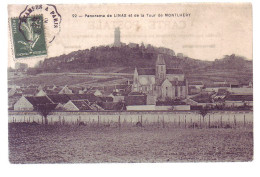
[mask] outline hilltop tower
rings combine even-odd
[[[118,26],[116,29],[115,27],[114,36],[114,46],[120,46],[121,45],[120,38],[120,29]]]

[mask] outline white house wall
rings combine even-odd
[[[26,111],[24,110],[28,111],[32,111],[34,108],[32,104],[23,96],[14,104],[14,110],[17,111]]]

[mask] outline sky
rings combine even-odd
[[[44,11],[34,11],[35,14],[39,13],[43,14],[44,18],[49,18],[49,23],[45,23],[45,32],[47,44],[47,56],[41,57],[21,59],[14,59],[12,52],[12,36],[10,33],[9,48],[9,60],[8,65],[13,67],[16,61],[28,63],[32,67],[38,61],[48,57],[52,57],[67,54],[73,51],[88,49],[93,46],[106,45],[112,44],[114,40],[114,29],[120,26],[121,36],[121,42],[127,43],[131,42],[136,43],[152,44],[153,46],[170,48],[177,53],[181,53],[192,58],[211,61],[221,58],[225,55],[229,55],[234,54],[246,57],[247,59],[252,60],[252,9],[250,4],[241,3],[237,4],[227,3],[229,4],[187,4],[182,4],[161,5],[149,4],[143,4],[135,5],[127,4],[118,6],[114,4],[106,5],[56,5],[57,12],[61,15],[61,20],[59,31],[53,29],[50,14]],[[8,10],[9,17],[17,17],[25,9],[26,5],[9,5]],[[87,15],[105,15],[105,17],[84,17]],[[177,17],[176,14],[183,14],[187,17]],[[166,17],[166,14],[174,14],[176,16]],[[51,44],[47,42],[55,36]],[[124,14],[128,17],[120,17]],[[107,17],[108,13],[112,17]],[[133,16],[129,17],[130,13]]]

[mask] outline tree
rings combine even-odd
[[[48,103],[46,104],[37,104],[36,106],[36,110],[43,116],[45,124],[48,124],[48,121],[47,117],[51,111],[53,111],[57,105],[57,104]]]
[[[125,110],[126,110],[126,106],[124,102],[120,100],[115,106],[115,109],[120,111]]]
[[[208,109],[209,111],[208,107],[202,107],[199,112],[199,113],[203,118],[204,120],[204,118],[208,113]]]

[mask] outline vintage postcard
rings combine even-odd
[[[179,3],[173,4],[42,4],[8,5],[8,118],[9,162],[16,164],[55,163],[101,163],[114,162],[118,163],[167,162],[245,162],[253,161],[253,80],[252,5],[248,3]]]

